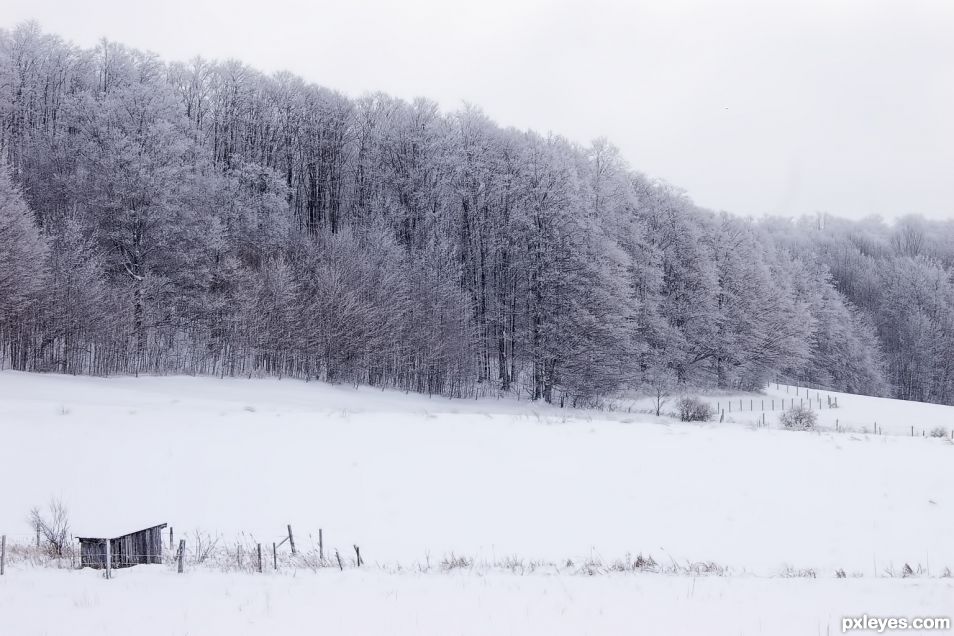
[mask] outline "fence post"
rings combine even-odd
[[[914,425],[911,425],[911,435],[913,438],[914,434]]]
[[[336,559],[340,570],[343,571],[343,565],[340,556],[339,552],[336,548],[335,553]]]
[[[323,540],[323,531],[320,527],[318,532],[319,538],[319,558],[322,563],[324,561]]]
[[[277,571],[278,568],[277,563],[277,547],[276,543],[273,542],[273,569]]]
[[[296,555],[296,548],[293,535],[292,528],[290,524],[287,525],[288,537],[291,551],[292,555]]]
[[[111,549],[111,539],[105,539],[105,543],[106,563],[105,578],[110,580],[111,576],[111,562],[112,558]]]
[[[177,571],[181,575],[184,571],[184,560],[185,540],[181,538],[179,545]]]
[[[257,543],[257,569],[259,573],[263,573],[262,554],[262,548],[261,543]]]
[[[363,563],[363,561],[360,554],[360,550],[359,546],[355,545],[354,544],[354,548],[356,553],[356,562],[358,567],[360,567]]]
[[[6,535],[2,535],[0,538],[0,576],[3,576],[5,573],[5,565],[6,543]]]
[[[174,535],[173,528],[174,527],[170,526],[169,531],[169,550],[173,549],[174,543]]]

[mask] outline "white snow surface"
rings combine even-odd
[[[130,634],[127,617],[141,634],[303,634],[303,624],[331,633],[451,634],[526,633],[792,634],[837,633],[840,616],[865,613],[891,616],[954,615],[954,587],[943,571],[954,566],[954,443],[904,432],[954,425],[953,408],[838,394],[839,408],[821,412],[823,425],[835,418],[858,429],[875,419],[888,434],[784,431],[750,425],[760,413],[738,413],[723,423],[687,424],[646,414],[562,409],[512,400],[456,400],[292,380],[171,377],[97,378],[26,374],[0,371],[0,531],[14,541],[29,542],[28,511],[56,496],[69,507],[75,536],[112,536],[165,521],[187,540],[197,531],[271,544],[292,524],[298,545],[311,549],[322,527],[327,548],[349,553],[357,543],[370,567],[360,570],[305,572],[298,576],[197,571],[179,577],[163,566],[126,569],[105,586],[97,572],[53,570],[17,565],[0,582],[0,634]],[[627,573],[596,576],[499,572],[413,573],[414,565],[453,553],[492,563],[510,556],[555,562],[651,554],[659,563],[711,561],[729,568],[731,576],[697,577]],[[930,576],[909,579],[885,578],[906,563]],[[779,578],[787,568],[816,570],[819,579]],[[836,568],[863,578],[833,579]]]
[[[442,636],[647,634],[665,636],[794,636],[841,634],[841,617],[871,615],[905,617],[951,615],[954,586],[950,579],[763,579],[755,577],[673,577],[648,574],[628,574],[587,577],[496,574],[389,574],[367,569],[291,575],[240,575],[198,571],[179,576],[161,566],[139,566],[117,572],[113,581],[104,581],[99,572],[30,569],[0,578],[0,631],[17,636],[133,634],[140,636],[196,635],[267,636],[302,634],[329,634]]]

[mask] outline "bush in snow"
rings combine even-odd
[[[70,525],[68,512],[64,504],[57,499],[51,499],[48,513],[43,513],[38,506],[32,509],[30,515],[30,523],[37,535],[38,539],[42,538],[45,547],[50,556],[59,557],[65,556],[70,545],[69,538]]]
[[[947,438],[947,430],[942,427],[935,427],[930,433],[930,437],[941,438]]]
[[[678,401],[679,414],[680,420],[685,422],[702,421],[707,421],[711,419],[712,415],[712,407],[707,403],[697,398],[691,397],[684,397]]]
[[[817,422],[817,415],[815,411],[803,406],[799,406],[784,412],[779,416],[779,422],[784,428],[794,430],[809,430],[814,428]]]

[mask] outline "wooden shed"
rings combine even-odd
[[[87,567],[102,569],[106,567],[107,551],[106,547],[108,541],[112,568],[119,568],[128,567],[139,564],[162,564],[162,542],[161,531],[168,526],[164,523],[112,538],[94,538],[82,537],[78,538],[80,543],[81,567]]]

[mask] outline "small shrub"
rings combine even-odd
[[[64,557],[70,545],[69,539],[70,523],[68,510],[61,500],[55,498],[50,501],[47,513],[42,512],[39,507],[33,508],[30,513],[30,523],[39,538],[42,537],[44,547],[51,557]]]
[[[809,430],[814,429],[817,422],[817,414],[814,410],[801,406],[790,409],[780,414],[779,418],[779,422],[783,428],[794,430]]]
[[[448,571],[456,569],[465,569],[473,567],[473,560],[464,556],[457,556],[452,553],[442,560],[441,567],[444,571]]]
[[[948,433],[947,434],[947,430],[942,427],[936,427],[930,432],[930,436],[936,438],[946,438]]]
[[[817,578],[817,575],[814,569],[808,568],[797,568],[790,566],[786,566],[779,575],[784,578]],[[839,575],[838,578],[842,578]]]
[[[697,398],[691,397],[685,397],[679,400],[678,405],[680,420],[684,422],[707,421],[711,419],[713,414],[711,405]]]

